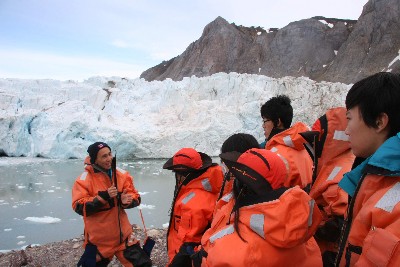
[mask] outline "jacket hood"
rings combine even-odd
[[[223,173],[221,167],[218,165],[214,165],[210,167],[209,167],[206,172],[205,172],[201,175],[199,177],[195,178],[188,183],[186,185],[182,186],[182,191],[188,189],[199,189],[207,191],[216,194],[220,191],[223,179]]]
[[[326,113],[327,125],[328,130],[322,152],[321,159],[323,159],[323,162],[327,162],[351,150],[348,135],[345,134],[345,130],[347,126],[346,109],[342,107],[332,108]]]
[[[396,135],[388,139],[377,149],[375,153],[368,158],[354,169],[344,175],[343,179],[339,182],[339,186],[344,190],[351,196],[353,196],[358,183],[367,168],[368,172],[380,175],[391,176],[400,176],[400,132]]]
[[[87,156],[84,161],[84,166],[86,167],[84,167],[86,171],[93,173],[94,171],[93,167],[92,167],[90,159],[91,159],[90,156]]]
[[[291,248],[298,245],[307,240],[313,235],[321,220],[321,216],[316,205],[314,205],[315,201],[308,196],[305,192],[298,187],[294,187],[289,189],[285,192],[277,199],[272,201],[260,203],[240,208],[240,222],[274,246],[284,248]]]
[[[301,150],[305,149],[303,144],[307,142],[306,141],[300,134],[301,133],[310,130],[308,126],[301,122],[297,122],[291,127],[277,134],[270,139],[267,143],[266,147],[270,148],[271,147],[278,145],[282,145],[292,147],[297,150]]]

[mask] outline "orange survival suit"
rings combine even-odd
[[[291,127],[273,136],[266,144],[265,149],[271,150],[279,155],[286,165],[288,176],[284,183],[284,187],[292,187],[298,185],[301,189],[311,186],[313,162],[303,145],[306,141],[304,139],[299,133],[309,131],[309,129],[303,122],[298,122]]]
[[[101,191],[105,191],[113,184],[110,178],[106,173],[100,172],[95,172],[90,162],[89,157],[85,158],[85,171],[76,180],[72,189],[72,207],[74,211],[83,216],[84,220],[85,238],[84,247],[89,243],[96,245],[99,254],[104,258],[109,258],[113,256],[116,251],[122,251],[125,247],[125,242],[129,236],[131,239],[132,228],[127,215],[124,209],[132,208],[140,204],[140,196],[134,186],[133,182],[133,178],[127,171],[117,168],[117,187],[118,192],[122,192],[126,189],[128,194],[132,194],[133,198],[132,204],[126,207],[118,208],[116,198],[111,198],[106,204],[102,204],[97,197]]]
[[[348,140],[348,136],[344,132],[347,125],[346,110],[343,106],[330,109],[314,123],[312,130],[320,133],[316,146],[315,154],[318,159],[315,182],[314,180],[309,194],[315,200],[323,215],[323,220],[315,236],[323,255],[325,251],[337,252],[337,243],[346,210],[347,209],[348,197],[347,193],[340,188],[338,184],[346,172],[350,171],[355,157],[351,150]],[[335,256],[332,252],[332,262]]]
[[[186,254],[190,252],[185,249],[193,249],[193,247],[199,245],[203,234],[209,227],[211,223],[214,209],[221,188],[223,177],[221,166],[214,164],[201,175],[185,184],[181,184],[173,201],[173,210],[170,217],[170,222],[167,237],[167,245],[169,260],[168,265],[177,266],[177,259],[176,255],[180,252]]]
[[[203,258],[201,266],[210,266],[214,267],[223,266],[296,266],[322,266],[320,251],[317,244],[312,236],[321,220],[318,209],[313,200],[302,190],[297,186],[284,191],[280,190],[281,195],[275,199],[265,202],[248,205],[240,208],[239,227],[240,234],[244,240],[239,237],[234,228],[232,212],[234,204],[233,199],[221,208],[214,217],[211,227],[204,235],[202,239],[202,248],[208,255]]]
[[[375,153],[351,171],[345,174],[339,184],[351,197],[347,214],[340,241],[339,254],[337,259],[336,266],[384,266],[391,267],[400,266],[400,153],[400,132],[396,135],[386,140],[375,152]]]

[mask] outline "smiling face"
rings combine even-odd
[[[108,147],[104,147],[98,151],[97,157],[95,161],[95,165],[96,164],[104,169],[108,170],[111,169],[112,161],[113,156],[112,155],[111,151]]]
[[[358,157],[366,158],[372,155],[387,138],[386,134],[380,127],[378,122],[377,128],[371,127],[366,125],[362,117],[358,106],[355,106],[347,111],[346,116],[348,121],[347,126],[345,132],[349,137],[350,146],[352,150],[354,155]]]

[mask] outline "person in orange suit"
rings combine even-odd
[[[299,134],[302,132],[309,131],[308,126],[301,122],[298,122],[291,126],[293,115],[293,109],[291,105],[291,100],[285,95],[280,95],[271,98],[261,106],[261,115],[263,122],[264,135],[266,139],[266,143],[264,148],[278,154],[284,162],[287,169],[288,175],[283,186],[290,187],[297,185],[308,192],[311,184],[313,163],[304,146],[306,140]]]
[[[194,253],[194,248],[199,245],[203,234],[209,227],[213,217],[213,213],[218,196],[221,189],[223,178],[223,173],[220,166],[212,162],[212,159],[205,153],[199,152],[192,148],[182,148],[173,155],[163,166],[164,169],[172,170],[175,174],[176,182],[175,190],[171,208],[170,221],[167,236],[167,248],[169,260],[167,266],[176,266],[183,267],[192,265],[190,256]]]
[[[314,160],[313,180],[311,190],[309,194],[316,202],[323,216],[322,222],[315,235],[316,241],[320,247],[323,258],[324,266],[333,266],[337,252],[338,246],[338,241],[343,223],[348,201],[348,195],[338,185],[344,174],[351,170],[355,157],[351,150],[349,141],[345,131],[347,123],[346,116],[346,108],[342,107],[330,108],[323,116],[316,120],[309,135],[315,137],[310,140],[311,155]]]
[[[149,256],[144,252],[140,246],[139,241],[135,239],[132,227],[125,210],[138,206],[140,203],[140,196],[134,186],[133,181],[133,177],[126,171],[115,167],[116,162],[112,154],[111,149],[105,142],[96,142],[88,147],[89,156],[85,160],[85,170],[76,180],[72,189],[72,207],[74,211],[83,216],[85,239],[84,243],[85,251],[80,260],[78,266],[88,267],[95,266],[107,266],[115,255],[122,264],[127,267],[138,266],[148,267],[152,265]]]
[[[350,200],[341,234],[336,266],[400,266],[400,114],[400,74],[381,72],[360,80],[353,85],[346,96],[347,119],[348,123],[345,131],[349,138],[350,146],[355,156],[366,159],[350,172],[346,173],[338,185],[350,195]]]
[[[313,199],[305,192],[297,186],[289,188],[283,186],[287,175],[285,164],[277,154],[265,149],[253,148],[244,153],[236,152],[229,152],[220,154],[221,159],[235,177],[233,189],[234,197],[216,213],[211,226],[205,233],[201,241],[201,245],[192,257],[194,266],[213,267],[231,266],[235,267],[252,266],[322,266],[322,260],[319,248],[313,236],[321,220],[321,215]]]

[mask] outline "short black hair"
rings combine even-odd
[[[221,148],[221,153],[223,153],[235,151],[242,153],[243,153],[249,149],[254,148],[259,148],[259,146],[258,142],[255,137],[249,134],[243,133],[237,133],[230,136],[230,137],[225,140]]]
[[[377,121],[376,121],[380,114],[385,113],[388,115],[389,134],[388,138],[397,134],[400,130],[400,74],[385,72],[380,72],[363,79],[355,83],[348,92],[345,102],[347,110],[351,109],[357,106],[366,125],[373,128],[377,128]]]
[[[272,120],[275,127],[278,125],[279,118],[283,124],[285,128],[289,128],[292,122],[293,116],[293,109],[291,105],[291,101],[289,97],[285,95],[280,95],[273,97],[263,104],[261,108],[261,117]]]

